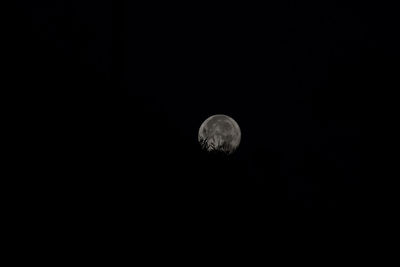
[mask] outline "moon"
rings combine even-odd
[[[198,140],[203,149],[210,152],[222,152],[229,155],[233,153],[238,147],[240,143],[241,139],[241,131],[239,126],[235,120],[230,117],[226,115],[221,114],[217,114],[209,117],[201,124],[198,135]]]

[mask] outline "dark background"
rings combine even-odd
[[[361,128],[363,117],[360,106],[364,93],[378,85],[377,66],[380,56],[373,33],[375,25],[368,6],[344,1],[281,1],[259,5],[232,3],[167,3],[146,5],[130,2],[92,1],[19,1],[25,17],[20,24],[19,60],[24,63],[17,67],[31,83],[70,98],[86,103],[90,113],[77,121],[80,130],[70,132],[74,139],[92,145],[80,147],[73,142],[80,160],[69,161],[70,166],[90,164],[94,172],[86,171],[84,177],[75,178],[69,187],[90,199],[91,194],[120,203],[121,208],[132,207],[154,213],[205,210],[216,213],[236,209],[265,211],[313,208],[320,210],[335,208],[354,210],[369,207],[361,173]],[[242,131],[242,143],[233,156],[223,157],[202,152],[197,142],[197,133],[202,121],[214,114],[227,114],[237,121]],[[90,129],[92,122],[104,120],[104,124],[99,132]],[[101,159],[95,163],[84,159],[94,152]],[[113,95],[124,95],[120,100],[111,100]],[[36,86],[32,86],[32,93],[40,93]],[[86,90],[95,91],[87,96]],[[68,172],[68,164],[62,167]],[[93,103],[97,109],[91,109]]]
[[[364,92],[376,84],[374,64],[378,60],[370,22],[363,17],[365,6],[335,1],[308,1],[304,2],[281,1],[277,4],[268,3],[262,6],[228,4],[187,6],[166,4],[148,7],[141,16],[129,15],[135,7],[126,8],[124,38],[125,50],[124,85],[129,91],[129,107],[127,124],[129,128],[132,172],[139,161],[146,170],[143,175],[154,181],[154,187],[170,188],[180,196],[187,193],[213,203],[228,202],[230,207],[245,206],[263,210],[280,209],[314,208],[321,210],[336,208],[355,210],[368,206],[360,172],[361,104]],[[215,158],[201,153],[197,140],[197,132],[200,125],[207,117],[214,114],[225,114],[235,118],[242,130],[242,142],[238,150],[231,158]],[[140,147],[142,161],[134,157],[136,147]]]

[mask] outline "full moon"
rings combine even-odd
[[[241,139],[241,131],[239,126],[235,120],[228,116],[220,114],[211,116],[204,121],[200,127],[198,135],[198,140],[204,150],[209,151],[222,152],[226,154],[232,154],[238,147],[240,143]]]

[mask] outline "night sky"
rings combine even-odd
[[[155,186],[160,185],[182,192],[194,191],[201,197],[211,194],[212,203],[220,196],[228,203],[245,203],[249,206],[256,205],[263,209],[317,208],[359,208],[364,205],[360,167],[360,92],[371,85],[371,48],[375,43],[369,39],[368,25],[356,7],[333,1],[319,1],[305,2],[280,1],[280,4],[267,4],[263,6],[222,5],[206,6],[151,6],[138,17],[126,15],[126,64],[124,70],[124,85],[129,91],[130,101],[127,121],[131,135],[132,169],[138,161],[134,157],[135,146],[147,151],[147,143],[151,142],[151,148],[142,161],[145,176],[154,181]],[[235,154],[227,158],[214,158],[200,152],[197,142],[197,131],[203,121],[212,114],[225,114],[235,119],[242,129],[242,142]],[[140,143],[135,138],[140,128]]]
[[[84,97],[79,92],[87,88],[98,92],[92,95],[92,102],[105,106],[114,105],[123,110],[111,127],[104,126],[104,131],[111,134],[101,140],[119,143],[116,154],[120,159],[118,171],[103,173],[110,176],[112,192],[106,193],[133,205],[154,206],[159,213],[168,210],[180,211],[202,209],[216,212],[235,209],[282,210],[311,208],[319,210],[334,209],[357,209],[365,207],[363,181],[360,173],[361,127],[360,94],[376,85],[373,67],[378,58],[371,32],[373,24],[365,17],[366,7],[339,1],[284,1],[256,6],[242,3],[210,4],[203,3],[189,4],[153,3],[139,6],[135,1],[39,1],[23,3],[23,10],[27,16],[24,41],[30,43],[29,49],[21,45],[21,58],[28,59],[22,68],[32,81],[49,88],[56,84],[58,92],[63,94],[77,98]],[[197,141],[198,129],[204,120],[213,114],[225,114],[236,120],[242,131],[241,145],[232,156],[211,155],[202,151]],[[108,101],[94,99],[105,92]],[[115,101],[112,95],[121,93],[122,97]]]

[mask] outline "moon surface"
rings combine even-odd
[[[239,126],[236,121],[227,115],[218,114],[209,117],[204,121],[200,127],[198,135],[198,140],[204,150],[210,151],[223,152],[227,154],[232,154],[238,147],[240,143],[241,139],[241,131]]]

